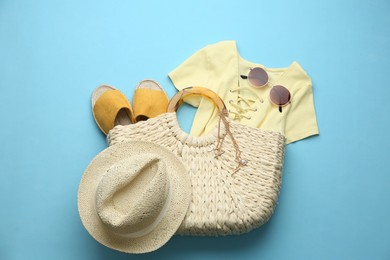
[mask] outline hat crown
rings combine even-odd
[[[104,226],[110,231],[124,236],[135,237],[143,236],[154,229],[162,218],[170,200],[170,183],[166,165],[158,156],[154,154],[145,153],[120,160],[111,166],[103,176],[98,185],[95,196],[96,208],[99,217]]]

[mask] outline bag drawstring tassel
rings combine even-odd
[[[239,148],[239,146],[232,133],[230,129],[230,124],[227,119],[227,112],[225,108],[224,110],[220,112],[220,114],[218,124],[218,142],[215,149],[216,153],[215,157],[218,157],[224,153],[222,150],[222,145],[225,139],[226,135],[229,135],[233,143],[234,148],[236,152],[235,156],[237,156],[235,160],[238,164],[237,168],[231,173],[234,174],[239,171],[242,167],[247,165],[248,161],[244,159],[241,158],[241,152]],[[222,121],[225,127],[226,133],[222,135],[221,132],[221,121]]]

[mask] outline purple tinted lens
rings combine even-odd
[[[272,102],[276,105],[282,106],[290,102],[291,96],[289,90],[284,87],[280,85],[276,85],[271,89],[270,94],[270,98]]]
[[[251,69],[250,73],[249,71],[248,79],[253,86],[261,87],[265,86],[268,82],[268,76],[267,72],[263,69],[258,67]]]

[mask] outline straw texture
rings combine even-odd
[[[85,171],[81,180],[78,193],[78,209],[82,223],[92,237],[102,244],[113,249],[128,253],[142,253],[154,251],[162,246],[175,234],[186,214],[191,198],[191,190],[190,181],[185,165],[172,153],[165,148],[156,144],[140,141],[131,141],[106,148],[94,158]]]
[[[217,157],[215,155],[215,147],[218,142],[218,130],[216,126],[207,136],[197,137],[191,136],[181,130],[176,119],[176,113],[167,113],[160,116],[133,125],[123,126],[117,126],[108,133],[107,140],[109,145],[113,146],[133,140],[144,140],[161,145],[176,154],[188,168],[192,187],[192,199],[187,213],[181,225],[176,234],[187,235],[200,235],[215,236],[245,233],[264,224],[272,216],[277,200],[281,183],[285,138],[280,133],[262,130],[242,125],[229,119],[230,129],[240,147],[242,160],[247,160],[247,164],[234,174],[237,164],[235,157],[236,152],[231,139],[226,137],[222,147],[223,154]],[[227,134],[223,125],[221,129],[222,134]]]

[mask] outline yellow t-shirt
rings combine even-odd
[[[218,43],[207,46],[195,53],[169,74],[170,79],[178,90],[191,86],[200,86],[208,88],[217,93],[223,100],[229,112],[229,116],[243,124],[262,129],[281,132],[287,138],[287,144],[319,133],[314,106],[311,79],[298,63],[294,61],[288,68],[268,68],[263,65],[250,62],[245,60],[239,55],[235,41],[223,41]],[[184,101],[198,107],[191,130],[191,135],[200,136],[209,132],[218,123],[218,111],[212,103],[204,98],[190,97]],[[248,75],[250,68],[261,67],[266,71],[269,77],[269,85],[262,88],[252,88],[247,79],[242,79],[240,75]],[[282,108],[282,112],[270,101],[269,94],[273,85],[281,85],[287,88],[291,94],[291,102]]]

